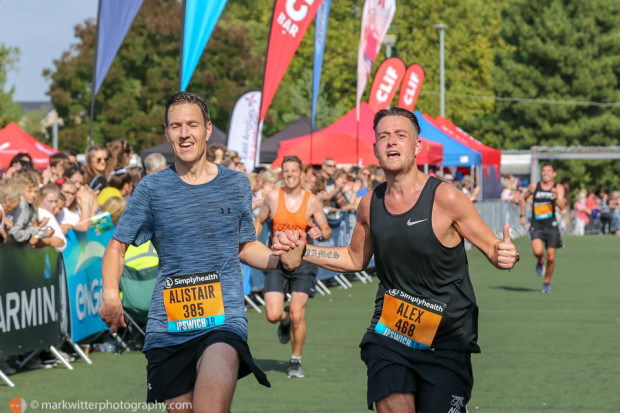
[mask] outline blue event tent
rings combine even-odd
[[[443,165],[447,167],[454,167],[458,166],[469,167],[481,165],[482,154],[454,140],[430,123],[424,117],[419,111],[414,111],[417,118],[421,129],[420,137],[443,144],[444,158]]]

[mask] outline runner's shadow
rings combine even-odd
[[[522,287],[506,286],[494,286],[496,287],[492,287],[492,289],[500,289],[508,291],[519,292],[529,292],[538,291],[541,289],[526,288]]]
[[[271,371],[284,372],[284,373],[288,372],[288,361],[277,360],[267,359],[255,359],[256,364],[262,370],[266,372]]]

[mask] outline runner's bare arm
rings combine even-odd
[[[270,192],[272,193],[267,194],[261,207],[258,215],[254,222],[255,229],[257,238],[259,237],[262,231],[263,224],[270,216],[270,209],[271,199],[270,195],[275,191]]]
[[[492,231],[482,219],[473,203],[470,202],[466,195],[454,187],[442,184],[437,190],[435,200],[437,211],[447,215],[452,221],[452,225],[458,234],[469,241],[480,250],[495,267],[502,269],[509,269],[513,267],[517,259],[516,249],[510,238],[509,231],[510,226],[507,222],[504,227],[504,235],[503,240],[498,239]]]
[[[354,229],[350,245],[346,247],[319,247],[311,245],[307,245],[307,249],[303,260],[333,271],[344,272],[350,272],[359,271],[365,269],[373,255],[372,237],[370,231],[370,201],[372,193],[364,195],[357,211],[357,222]]]
[[[320,231],[320,240],[326,240],[330,238],[332,233],[331,229],[328,223],[327,217],[323,211],[323,206],[321,202],[317,196],[312,195],[310,199],[310,206],[313,212],[312,214],[312,218]]]
[[[565,189],[563,185],[559,184],[557,184],[556,186],[555,184],[556,196],[556,204],[561,211],[564,211],[566,206]]]
[[[303,251],[303,246],[291,249],[279,256],[266,246],[258,241],[251,241],[239,245],[239,258],[241,262],[252,267],[263,270],[276,270],[281,259],[283,267],[287,270],[291,270],[297,268],[301,262],[301,255]]]
[[[119,284],[122,274],[124,266],[125,255],[128,245],[112,238],[105,251],[102,261],[102,269],[103,297],[102,304],[99,311],[99,315],[110,329],[110,333],[115,333],[119,324],[124,327],[126,326],[122,304],[119,291]]]
[[[525,210],[527,202],[530,197],[532,197],[536,187],[536,183],[532,182],[523,194],[520,201],[520,224],[525,226],[526,220],[524,213],[525,215]]]
[[[525,209],[527,201],[530,197],[532,197],[534,190],[535,192],[536,183],[530,183],[530,184],[526,190],[523,194],[520,201],[520,213],[521,217],[523,217],[525,212]]]

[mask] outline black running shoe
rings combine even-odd
[[[289,306],[284,308],[284,310],[286,315],[285,319],[280,322],[278,328],[277,332],[279,341],[283,344],[287,344],[290,340],[291,323],[290,319]]]

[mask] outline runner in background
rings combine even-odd
[[[304,263],[293,272],[279,270],[269,272],[266,277],[264,290],[267,318],[270,323],[279,323],[278,336],[281,343],[285,344],[291,341],[292,353],[288,370],[288,377],[303,378],[304,374],[301,365],[301,358],[306,335],[305,313],[308,299],[314,296],[318,269],[312,264]],[[297,156],[285,156],[282,163],[283,187],[268,194],[255,221],[256,234],[260,234],[264,223],[268,219],[272,219],[274,235],[289,230],[299,230],[307,234],[312,239],[323,241],[331,237],[331,230],[319,199],[309,191],[302,188],[302,162]],[[291,295],[290,306],[284,307],[287,292]]]
[[[557,205],[560,211],[564,211],[566,204],[564,185],[554,183],[556,173],[555,168],[551,163],[547,163],[542,166],[541,172],[542,182],[531,182],[520,201],[520,217],[521,225],[525,225],[526,221],[525,212],[526,203],[531,197],[533,204],[529,230],[530,234],[532,249],[537,261],[535,271],[540,276],[545,275],[542,292],[551,294],[551,278],[554,273],[556,249],[563,247],[558,222],[555,213]],[[546,266],[544,258],[544,249],[546,249]]]

